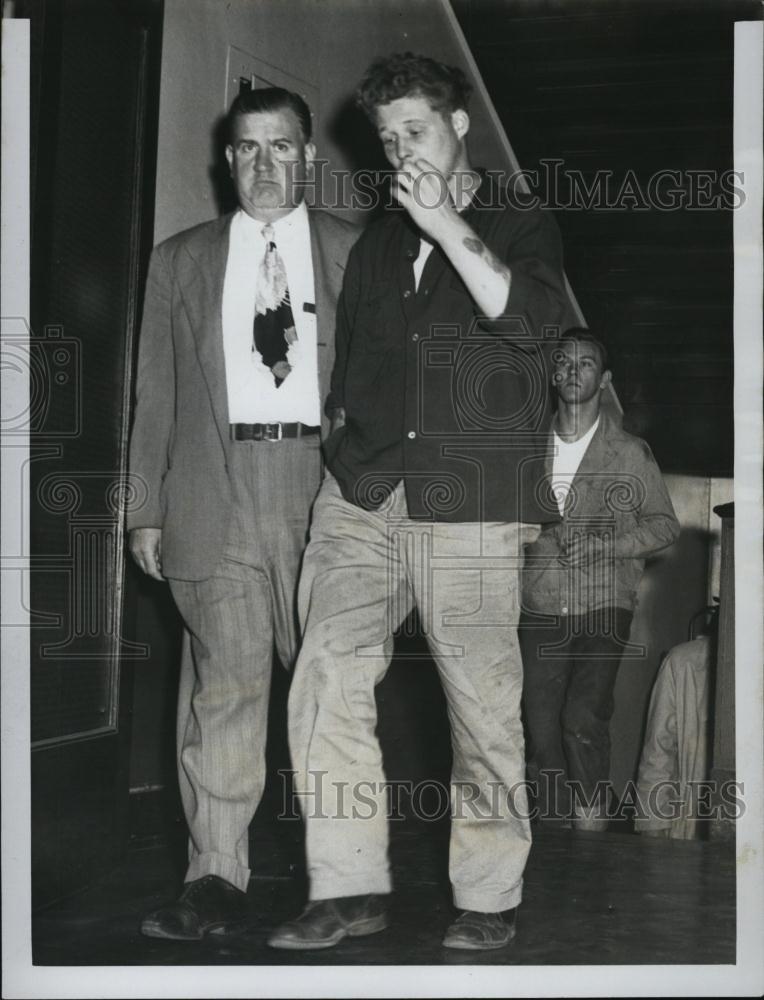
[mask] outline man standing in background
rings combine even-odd
[[[523,611],[519,630],[524,670],[523,701],[528,738],[528,775],[537,786],[537,805],[541,818],[592,831],[606,829],[610,756],[609,724],[614,708],[613,694],[618,668],[626,645],[645,559],[674,543],[680,529],[661,474],[646,443],[622,430],[601,407],[601,396],[611,378],[606,351],[600,340],[586,328],[568,329],[553,352],[553,384],[558,404],[550,440],[548,474],[563,521],[545,526],[536,541],[528,547],[523,572]]]
[[[229,110],[226,154],[239,204],[237,212],[178,234],[155,248],[150,266],[139,349],[135,415],[130,454],[131,473],[145,484],[147,502],[129,516],[130,550],[141,569],[156,580],[167,579],[186,628],[178,707],[178,776],[189,833],[189,863],[181,898],[144,918],[141,932],[152,937],[192,940],[242,923],[249,875],[248,828],[264,790],[266,731],[273,644],[284,667],[291,667],[297,648],[295,592],[310,512],[323,472],[320,451],[321,412],[333,364],[335,308],[348,251],[358,235],[355,227],[326,213],[308,210],[302,200],[306,167],[315,157],[310,111],[300,96],[276,87],[241,93]]]

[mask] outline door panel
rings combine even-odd
[[[32,869],[34,906],[46,903],[88,883],[116,859],[127,844],[130,663],[147,655],[146,647],[124,638],[124,508],[139,499],[127,481],[126,456],[133,348],[142,283],[151,244],[162,4],[148,0],[35,0],[18,13],[31,19],[33,39],[32,228],[32,360],[36,359],[42,390],[31,418],[29,467],[31,578]]]

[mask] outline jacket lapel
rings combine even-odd
[[[554,415],[548,421],[548,426],[543,463],[543,472],[542,495],[546,498],[545,501],[555,513],[558,513],[558,506],[552,490],[553,476],[554,446],[553,425]]]
[[[330,338],[331,331],[327,331],[328,305],[330,294],[326,282],[326,276],[325,249],[320,226],[320,217],[309,212],[311,249],[314,277],[315,304],[316,308],[319,368],[319,378],[322,367],[322,357],[325,357],[325,350]]]
[[[553,463],[555,455],[554,452],[555,451],[553,430],[551,426],[548,432],[544,462],[544,476],[550,483],[553,475]]]
[[[568,515],[571,508],[573,497],[582,495],[586,488],[587,482],[591,482],[590,478],[594,473],[597,477],[609,468],[611,463],[618,453],[610,441],[610,434],[611,426],[610,419],[606,413],[600,411],[599,424],[590,442],[572,481],[571,489],[566,500],[564,518]],[[582,504],[580,498],[577,505],[580,513]]]
[[[605,413],[600,412],[599,424],[583,456],[579,467],[573,480],[574,487],[579,476],[585,476],[606,470],[617,453],[609,439],[609,419]]]
[[[333,243],[324,229],[322,215],[318,212],[309,211],[311,247],[314,277],[315,302],[317,318],[317,360],[320,398],[322,406],[322,421],[325,433],[328,428],[328,422],[323,413],[323,406],[329,394],[331,376],[335,358],[334,341],[337,299],[341,288],[344,271],[344,263],[336,259]]]
[[[190,325],[196,342],[199,361],[209,394],[215,419],[221,439],[227,449],[229,437],[229,421],[222,324],[222,300],[228,252],[231,214],[219,220],[219,225],[211,228],[205,236],[185,245],[186,258],[179,270],[179,284]]]

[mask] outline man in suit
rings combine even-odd
[[[334,360],[334,318],[346,257],[357,235],[356,227],[325,213],[307,209],[302,199],[307,165],[314,159],[310,111],[300,96],[275,87],[241,94],[229,110],[226,154],[239,204],[239,211],[180,233],[155,248],[149,272],[140,342],[135,415],[130,454],[131,474],[145,485],[146,501],[128,520],[131,553],[142,570],[157,580],[167,579],[186,629],[178,706],[178,775],[189,832],[189,863],[181,898],[144,918],[141,930],[148,936],[189,940],[241,923],[249,877],[248,828],[264,789],[266,730],[273,642],[282,665],[290,667],[296,653],[295,590],[310,512],[322,475],[320,444],[322,406]]]
[[[557,396],[557,409],[550,437],[547,472],[562,521],[545,525],[536,541],[527,547],[524,567],[520,635],[524,672],[523,702],[528,740],[527,756],[529,776],[537,788],[537,805],[541,819],[592,831],[606,829],[610,757],[609,724],[614,707],[613,695],[617,672],[627,641],[645,559],[672,544],[680,529],[658,467],[646,443],[622,430],[601,407],[601,396],[611,378],[603,343],[586,328],[568,329],[552,353],[552,383]]]

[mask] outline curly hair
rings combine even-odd
[[[466,110],[472,88],[461,69],[445,65],[425,56],[406,52],[395,54],[375,60],[370,66],[356,91],[356,101],[359,106],[373,122],[377,108],[403,97],[420,96],[426,99],[433,110],[448,113],[461,109]]]

